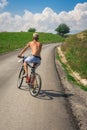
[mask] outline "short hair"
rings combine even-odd
[[[38,33],[34,33],[33,35],[33,39],[38,40],[39,38],[39,37]]]

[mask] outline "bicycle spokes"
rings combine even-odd
[[[39,75],[35,73],[35,76],[33,80],[33,83],[30,84],[30,94],[33,96],[37,96],[39,94],[41,87],[41,79]]]

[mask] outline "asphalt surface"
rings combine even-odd
[[[47,45],[43,46],[42,55],[42,62],[40,66],[39,68],[38,66],[37,73],[41,74],[42,82],[42,86],[41,91],[38,97],[36,98],[31,96],[28,89],[27,85],[24,86],[20,89],[17,88],[17,80],[19,71],[21,64],[17,62],[18,60],[17,56],[19,51],[16,51],[3,55],[0,56],[0,130],[77,130],[76,127],[75,123],[72,116],[67,103],[66,96],[63,91],[60,80],[60,78],[59,78],[56,70],[54,58],[55,54],[54,48],[60,44],[49,44],[51,45]],[[29,49],[29,54],[31,53]],[[28,52],[27,50],[26,55]],[[69,96],[71,95],[66,95]]]

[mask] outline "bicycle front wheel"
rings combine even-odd
[[[23,76],[25,72],[24,69],[23,65],[21,69],[22,70],[20,70],[18,78],[17,87],[20,88],[22,86],[23,80],[24,79]]]
[[[34,78],[32,83],[32,78],[29,84],[30,92],[31,95],[35,97],[36,96],[38,95],[41,89],[41,87],[42,83],[41,78],[39,74],[35,73],[33,78]]]

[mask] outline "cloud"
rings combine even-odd
[[[6,6],[7,6],[8,3],[7,0],[0,0],[0,9],[2,9]]]
[[[63,11],[58,14],[51,9],[52,8],[47,7],[40,13],[36,13],[34,14],[28,10],[24,10],[24,14],[22,16],[18,15],[13,15],[9,12],[5,12],[0,14],[0,31],[14,31],[12,32],[21,31],[27,31],[30,27],[34,27],[38,32],[50,32],[55,33],[54,29],[55,30],[59,25],[59,24],[64,23],[68,25],[70,27],[71,33],[74,33],[79,32],[83,30],[87,29],[87,2],[83,3],[84,4],[79,3],[77,4],[74,9],[68,12]]]

